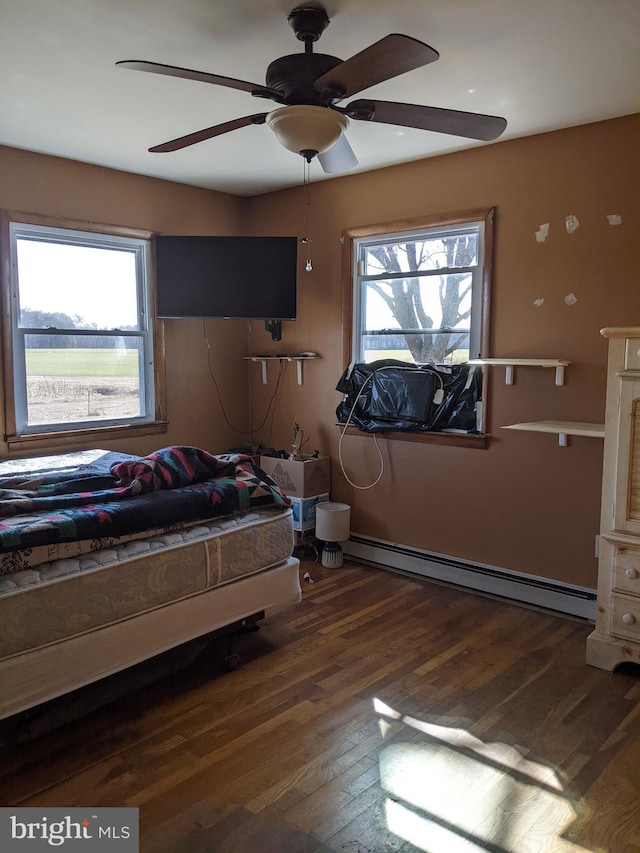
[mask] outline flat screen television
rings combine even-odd
[[[297,237],[159,236],[155,240],[155,251],[158,317],[163,318],[221,318],[283,320],[294,320],[296,315]]]

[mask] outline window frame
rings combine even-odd
[[[387,236],[392,240],[417,232],[468,226],[475,223],[482,223],[483,234],[481,256],[480,295],[473,294],[472,310],[476,309],[476,316],[471,318],[471,325],[476,327],[477,343],[474,353],[469,357],[484,358],[489,350],[490,293],[493,263],[495,207],[488,207],[356,227],[345,229],[342,233],[342,319],[343,323],[342,352],[343,369],[347,369],[355,357],[355,320],[360,300],[356,290],[359,280],[356,271],[356,248],[359,241]],[[483,372],[483,394],[478,434],[453,434],[438,432],[412,433],[395,432],[383,433],[387,438],[419,442],[484,447],[488,447],[488,436],[486,432],[486,403],[487,381],[486,372]],[[348,427],[347,434],[370,436],[354,427]]]
[[[12,450],[37,444],[70,444],[101,437],[115,437],[126,434],[158,434],[167,430],[164,346],[164,329],[156,314],[152,243],[153,233],[145,230],[4,210],[0,214],[1,289],[2,305],[2,332],[5,432],[4,439]],[[146,413],[138,417],[28,426],[26,422],[26,391],[23,346],[19,354],[23,356],[16,361],[14,353],[29,329],[18,329],[18,311],[17,259],[14,255],[15,240],[25,235],[37,238],[38,233],[55,238],[57,232],[61,242],[76,245],[128,246],[136,248],[137,288],[142,300],[140,314],[144,321],[140,330],[131,333],[144,339],[144,356],[140,363],[141,396],[145,403]],[[68,333],[83,333],[83,330],[58,330]]]

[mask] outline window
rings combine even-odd
[[[493,211],[476,211],[447,220],[429,221],[410,227],[396,228],[390,225],[382,232],[353,237],[353,260],[354,264],[352,358],[358,363],[390,358],[420,364],[426,363],[449,364],[466,362],[470,358],[479,357],[483,349],[488,261],[491,251],[489,222]]]
[[[14,221],[5,215],[2,235],[8,246],[9,265],[5,267],[4,298],[10,312],[5,311],[5,371],[7,440],[75,431],[123,427],[148,426],[157,421],[162,395],[154,353],[155,330],[150,269],[150,234],[105,228],[104,232],[39,221]]]
[[[431,364],[441,365],[440,375],[472,376],[474,369],[462,367],[468,360],[486,355],[488,343],[489,291],[491,270],[494,210],[490,208],[351,229],[343,233],[343,271],[350,284],[345,288],[343,303],[344,337],[344,364],[366,364],[387,359],[422,365]],[[474,383],[478,388],[475,404],[475,434],[450,425],[434,428],[432,422],[412,431],[390,433],[388,437],[444,443],[460,443],[465,446],[488,447],[483,420],[484,381],[475,373]],[[450,433],[467,432],[454,441]]]

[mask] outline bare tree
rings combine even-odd
[[[410,272],[430,267],[443,270],[438,277],[438,295],[441,314],[437,325],[426,309],[421,293],[420,282],[425,280],[415,276],[393,278],[383,281],[368,281],[367,286],[379,295],[391,312],[401,330],[425,330],[425,334],[408,334],[404,336],[415,363],[444,363],[449,355],[466,342],[467,332],[455,332],[460,323],[468,323],[471,311],[469,297],[472,285],[470,273],[454,271],[476,263],[476,238],[474,234],[457,235],[436,240],[417,241],[368,247],[368,251],[376,260],[382,272],[391,273]]]

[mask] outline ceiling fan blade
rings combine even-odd
[[[326,151],[317,155],[319,163],[326,174],[338,174],[346,172],[358,165],[358,160],[345,135],[343,133],[334,145]]]
[[[439,53],[428,45],[409,36],[398,34],[390,34],[346,60],[317,79],[314,84],[317,91],[338,98],[349,97],[364,89],[435,61],[439,58]]]
[[[247,116],[236,119],[183,136],[153,147],[148,149],[151,153],[163,153],[175,151],[189,146],[215,137],[251,124],[264,124],[267,113],[261,113]]]
[[[476,113],[418,105],[364,99],[350,102],[343,111],[351,119],[377,122],[409,127],[486,141],[492,141],[501,135],[508,125],[504,118]]]
[[[237,79],[195,70],[158,63],[139,60],[118,61],[115,66],[174,77],[199,81],[228,87],[248,92],[256,96],[268,98],[278,101],[282,99],[281,93],[268,87]]]

